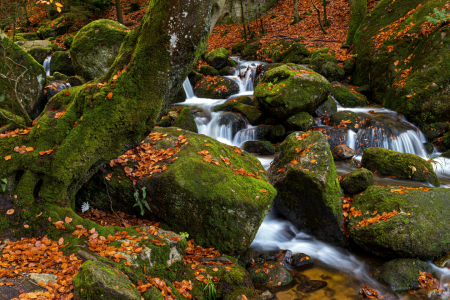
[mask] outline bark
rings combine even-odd
[[[123,24],[123,22],[122,9],[120,0],[115,0],[115,4],[116,8],[117,19],[119,23]]]
[[[297,0],[293,0],[294,16],[294,20],[292,24],[296,24],[300,22],[301,19],[299,15],[298,6],[298,2]]]
[[[261,29],[261,34],[264,34],[265,33],[264,29],[263,18],[261,6],[261,0],[259,0],[258,3],[259,13],[260,17]]]
[[[243,0],[240,0],[241,12],[242,21],[244,30],[244,35],[246,41],[247,39],[246,23],[245,20],[244,13]]]
[[[314,2],[314,0],[311,0],[312,3],[314,7],[317,12],[318,16],[318,19],[319,25],[324,34],[327,34],[327,32],[324,28],[321,22],[320,10],[317,7]]]
[[[326,27],[330,26],[329,25],[327,18],[327,5],[330,3],[326,0],[323,0],[322,5],[323,3],[324,15],[324,26]]]
[[[253,37],[253,33],[250,28],[249,15],[248,4],[248,0],[246,0],[245,3],[245,7],[246,23],[250,38],[251,37]]]
[[[123,43],[119,54],[109,71],[101,78],[85,85],[68,89],[68,92],[59,93],[51,99],[28,134],[0,139],[0,179],[7,178],[8,184],[6,193],[0,193],[0,200],[8,199],[17,206],[14,220],[23,219],[22,215],[37,207],[48,213],[60,212],[68,216],[77,216],[73,213],[75,193],[99,168],[126,151],[138,145],[154,126],[161,110],[180,89],[184,80],[199,56],[204,51],[209,36],[210,14],[213,0],[150,0],[146,14],[137,28],[131,31]],[[14,151],[15,146],[33,147],[32,151],[21,154]],[[48,155],[38,152],[52,150]],[[0,219],[6,216],[0,212]],[[34,217],[28,222],[36,222]]]

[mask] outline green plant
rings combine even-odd
[[[7,179],[5,178],[4,178],[0,180],[0,186],[2,190],[2,192],[5,192],[6,190],[7,183]]]
[[[134,197],[136,201],[136,204],[132,207],[139,206],[141,211],[141,215],[143,216],[145,212],[144,207],[145,206],[149,211],[151,210],[147,201],[145,200],[146,196],[146,187],[142,187],[142,199],[141,199],[139,194],[139,190],[136,190],[134,194]]]
[[[210,278],[208,281],[208,282],[204,288],[203,291],[204,294],[206,299],[209,300],[215,300],[216,298],[216,289],[214,283]]]
[[[187,232],[180,232],[179,234],[183,236],[186,240],[188,239],[189,235]]]
[[[440,12],[438,9],[434,8],[434,16],[426,16],[425,18],[434,25],[443,24],[447,23],[450,19],[450,14],[443,9]]]

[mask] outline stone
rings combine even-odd
[[[331,61],[327,61],[329,62],[324,63],[321,68],[320,67],[319,73],[329,80],[330,82],[335,81],[341,81],[345,78],[345,73],[344,68],[340,67],[337,63]]]
[[[242,114],[248,121],[251,125],[256,125],[260,124],[264,116],[262,112],[253,106],[240,103],[239,103],[234,106],[233,106],[231,110],[238,113]]]
[[[416,155],[407,153],[403,153],[387,149],[375,147],[364,149],[361,163],[363,167],[383,175],[393,175],[398,178],[411,179],[424,182],[428,182],[436,187],[440,187],[440,182],[431,164],[422,158]]]
[[[256,265],[248,268],[247,270],[249,274],[252,281],[259,283],[266,284],[269,286],[275,287],[288,285],[293,279],[289,272],[284,266],[277,262],[271,261],[262,262],[256,263]]]
[[[201,73],[206,76],[217,76],[219,75],[219,71],[214,68],[213,67],[204,65],[200,67],[200,73]]]
[[[301,112],[291,116],[285,120],[283,124],[287,130],[300,131],[307,131],[312,128],[313,124],[313,117],[309,114],[306,112]]]
[[[332,151],[333,159],[336,161],[346,161],[354,157],[355,153],[355,151],[351,148],[348,146],[344,144],[343,144],[336,146]]]
[[[384,187],[370,186],[362,193],[355,196],[350,208],[363,214],[359,216],[352,215],[349,221],[348,226],[350,236],[355,243],[363,249],[375,255],[383,257],[396,257],[429,259],[444,255],[448,250],[450,243],[450,221],[448,217],[450,210],[448,204],[450,200],[450,190],[439,188],[409,188],[394,186]],[[398,213],[390,218],[367,226],[357,226],[364,218],[373,217],[377,214],[381,216],[384,213],[393,213],[395,209]]]
[[[369,104],[367,100],[366,96],[354,92],[344,85],[340,84],[337,84],[332,86],[331,92],[338,103],[345,107],[356,107],[365,106]]]
[[[218,124],[222,126],[224,125],[228,127],[231,127],[231,134],[232,136],[230,138],[235,136],[239,131],[245,128],[246,128],[247,123],[245,119],[245,118],[238,114],[230,112],[225,112],[220,115],[218,122]]]
[[[266,141],[246,141],[243,146],[244,150],[250,153],[264,155],[271,155],[275,154],[275,149],[273,145],[270,142]]]
[[[305,293],[311,293],[326,287],[327,286],[327,282],[326,281],[318,280],[308,280],[304,281],[300,281],[297,286],[297,291],[299,291]]]
[[[419,288],[419,271],[430,273],[434,273],[433,268],[426,262],[416,259],[395,259],[397,260],[392,260],[383,264],[376,272],[380,272],[379,277],[378,275],[379,280],[386,284],[394,291],[410,290]]]
[[[106,73],[115,60],[118,54],[122,43],[128,34],[129,30],[126,26],[112,20],[101,19],[92,22],[80,29],[73,39],[71,50],[71,57],[74,69],[77,75],[80,75],[89,81],[100,77]]]
[[[194,88],[194,92],[196,96],[200,98],[217,99],[226,99],[232,95],[239,93],[239,88],[237,84],[233,80],[220,76],[209,76],[207,77],[203,77],[195,84]]]
[[[258,84],[255,89],[255,97],[270,115],[279,119],[284,119],[292,115],[303,111],[313,113],[327,98],[332,85],[322,76],[302,66],[291,64],[286,64],[270,70],[266,72]]]
[[[62,51],[55,51],[53,55],[51,62],[51,75],[55,72],[59,72],[68,76],[74,76],[76,75],[72,63],[70,53]]]
[[[229,100],[222,104],[215,107],[214,111],[218,112],[219,111],[232,111],[233,107],[237,105],[238,104],[242,104],[251,105],[253,104],[253,100],[248,96],[240,96]]]
[[[44,282],[45,286],[46,285],[50,282],[53,284],[56,284],[57,277],[56,275],[46,274],[34,273],[30,273],[29,275],[30,279],[34,281],[37,284],[41,283],[39,282]]]
[[[342,220],[342,196],[337,173],[327,139],[321,132],[314,131],[312,132],[296,132],[289,135],[280,146],[280,154],[275,158],[269,171],[270,180],[278,192],[274,205],[277,210],[300,230],[303,230],[330,244],[343,246],[348,243],[343,233]]]
[[[338,112],[334,114],[330,117],[331,121],[331,125],[333,125],[337,126],[341,124],[345,125],[347,129],[348,128],[351,129],[356,132],[360,129],[365,127],[367,123],[369,120],[369,118],[363,114],[359,114],[351,111],[338,111]]]
[[[328,99],[320,106],[316,109],[315,114],[316,116],[320,117],[325,114],[329,116],[330,116],[337,112],[337,105],[335,101],[330,97],[328,97]]]
[[[43,65],[44,61],[48,55],[52,54],[52,50],[49,46],[49,48],[39,47],[33,47],[27,51],[36,61],[42,65]]]
[[[260,295],[263,300],[273,299],[271,298],[273,298],[273,294],[268,290],[267,290]]]
[[[229,55],[228,50],[222,47],[223,48],[217,48],[217,49],[213,51],[208,53],[205,58],[208,63],[216,69],[219,70],[227,65],[229,57]]]
[[[198,129],[194,119],[194,117],[189,107],[185,106],[181,111],[178,117],[172,124],[173,127],[177,127],[183,129],[188,130],[192,132],[198,133]]]
[[[319,72],[322,70],[322,66],[327,63],[330,62],[337,64],[338,62],[337,58],[335,56],[335,51],[332,49],[327,48],[324,48],[313,51],[311,54],[310,66],[317,72]]]
[[[292,256],[292,265],[299,267],[313,264],[313,259],[309,256],[307,254],[301,253],[297,253]]]
[[[362,192],[370,186],[374,184],[373,173],[365,168],[360,168],[362,169],[357,169],[352,171],[345,175],[340,183],[341,186],[347,194],[357,194]]]
[[[273,142],[278,142],[283,140],[286,134],[286,131],[283,125],[279,124],[278,124],[274,126],[273,126],[270,131],[267,137],[268,137],[269,140]]]
[[[440,257],[435,259],[433,262],[437,267],[442,268],[449,267],[450,265],[450,253],[447,252],[446,254]]]

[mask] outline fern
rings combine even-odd
[[[434,25],[436,25],[444,23],[444,24],[448,22],[450,19],[450,14],[444,9],[442,9],[442,11],[437,10],[439,9],[434,8],[434,16],[426,16],[425,18]]]
[[[0,180],[0,186],[2,190],[2,192],[5,192],[6,190],[7,183],[7,179],[5,178],[4,178]]]
[[[139,206],[139,207],[141,211],[141,215],[143,216],[145,212],[144,205],[150,212],[151,210],[147,201],[145,200],[146,196],[146,187],[144,187],[140,190],[142,190],[142,199],[141,199],[139,194],[139,190],[136,190],[134,194],[134,197],[136,201],[136,203],[133,207]]]

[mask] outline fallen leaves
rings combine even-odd
[[[7,210],[6,214],[8,215],[12,215],[13,214],[15,210],[14,209],[11,209]]]
[[[375,217],[367,219],[364,217],[362,221],[352,227],[353,229],[360,227],[368,226],[373,224],[378,223],[382,221],[386,221],[395,216],[398,214],[399,214],[395,209],[394,211],[389,213],[383,212],[382,215],[377,214]],[[372,214],[374,214],[378,211],[376,211]]]
[[[419,279],[418,277],[419,284],[419,288],[422,289],[432,290],[433,289],[438,289],[439,287],[439,283],[434,277],[432,274],[425,272],[423,272],[419,270]]]

